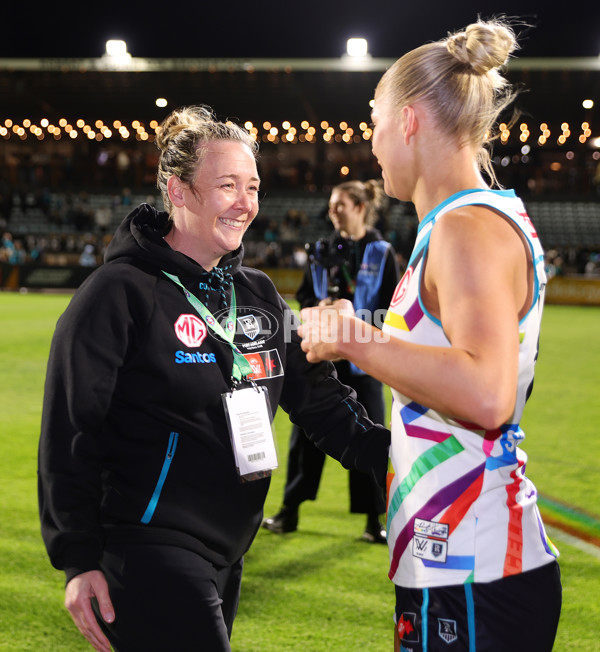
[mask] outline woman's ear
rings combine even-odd
[[[174,175],[168,178],[167,185],[167,189],[169,198],[172,204],[177,207],[181,207],[185,205],[185,200],[183,196],[184,188],[184,183],[176,176]]]
[[[418,120],[414,106],[408,105],[402,107],[401,114],[401,125],[403,138],[405,144],[408,144],[411,138],[416,132],[418,128]]]

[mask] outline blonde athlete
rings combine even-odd
[[[348,302],[332,317],[330,309],[310,308],[302,312],[302,346],[311,362],[342,357],[393,388],[392,441],[388,479],[388,539],[391,565],[389,575],[396,587],[396,649],[417,652],[440,650],[551,652],[560,614],[561,588],[557,552],[547,537],[537,508],[535,488],[525,475],[526,454],[518,447],[525,435],[518,424],[532,387],[545,285],[542,248],[524,207],[513,191],[490,190],[481,170],[495,181],[485,143],[500,112],[510,103],[513,95],[499,70],[517,45],[512,28],[499,21],[477,22],[439,42],[424,45],[404,55],[383,76],[375,92],[373,150],[382,168],[387,194],[414,203],[421,224],[409,266],[392,299],[382,334],[354,317]]]

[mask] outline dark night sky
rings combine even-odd
[[[88,3],[81,2],[43,3],[38,1],[33,3],[11,3],[12,7],[4,11],[3,32],[0,42],[0,58],[43,57],[96,57],[103,54],[105,41],[113,37],[127,41],[129,52],[135,57],[169,58],[184,57],[200,58],[233,57],[261,58],[336,57],[343,54],[347,37],[358,36],[368,38],[371,56],[395,58],[425,42],[441,38],[475,20],[478,14],[485,18],[502,13],[534,26],[522,35],[520,57],[594,57],[600,55],[600,2],[593,0],[557,4],[544,0],[483,0],[476,2],[461,0],[326,0],[255,0],[251,2],[194,0],[183,2],[110,2]]]

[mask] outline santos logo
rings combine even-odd
[[[175,352],[175,362],[178,364],[195,364],[216,363],[216,357],[214,353],[199,353],[197,352],[191,353],[180,350]]]

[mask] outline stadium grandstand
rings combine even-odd
[[[327,219],[327,199],[332,186],[344,180],[376,178],[381,174],[370,150],[370,102],[379,76],[394,60],[367,57],[326,59],[149,59],[105,56],[93,59],[0,59],[0,231],[3,235],[1,286],[19,287],[25,283],[24,273],[15,274],[14,265],[78,267],[101,263],[103,249],[116,226],[132,206],[144,201],[161,205],[155,182],[157,155],[153,137],[161,120],[177,106],[203,103],[212,106],[218,115],[244,125],[261,144],[259,167],[265,193],[257,220],[246,237],[247,263],[265,267],[301,267],[304,244],[326,235],[332,229]],[[524,59],[513,60],[506,71],[510,82],[523,89],[516,103],[520,115],[505,115],[492,149],[498,178],[505,187],[514,187],[523,198],[557,274],[600,275],[600,116],[600,58]],[[411,247],[417,223],[412,205],[391,200],[378,225],[398,250],[401,264]],[[53,275],[67,285],[80,282],[82,275]],[[34,276],[52,284],[38,269]]]

